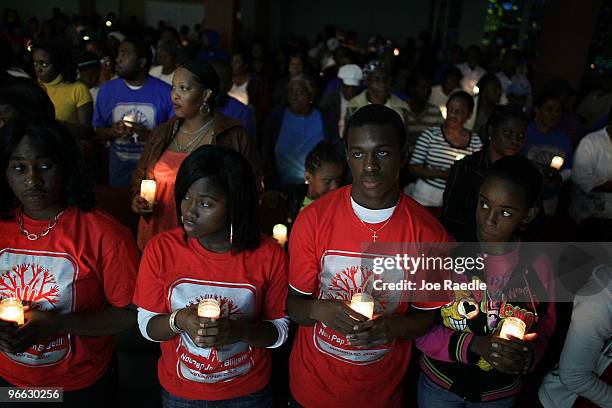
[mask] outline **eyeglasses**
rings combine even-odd
[[[47,68],[53,64],[50,62],[44,61],[40,61],[34,60],[33,63],[34,67],[38,67],[39,66],[43,68]]]
[[[510,129],[505,128],[501,128],[503,129],[500,129],[501,133],[505,138],[509,138],[512,137],[512,139],[521,140],[525,139],[525,134],[522,132],[517,132]]]

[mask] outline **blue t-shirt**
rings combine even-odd
[[[319,111],[314,108],[308,116],[302,116],[296,115],[285,109],[279,135],[275,147],[275,155],[278,174],[283,184],[300,184],[304,182],[305,160],[308,153],[320,142],[324,139],[323,125],[321,115]]]
[[[564,159],[564,163],[561,169],[571,169],[573,162],[572,146],[568,136],[563,130],[557,128],[548,133],[543,133],[539,131],[534,121],[530,121],[526,133],[526,139],[521,154],[529,159],[538,166],[543,167],[549,167],[554,156],[559,156]]]
[[[130,89],[122,78],[113,79],[101,85],[96,100],[93,118],[93,128],[109,127],[119,120],[124,120],[134,122],[150,130],[171,118],[174,114],[170,96],[171,86],[156,78],[149,76],[144,85],[137,89]],[[109,161],[109,185],[117,187],[129,186],[133,171],[144,148],[144,144],[132,138],[116,139],[111,143]]]
[[[224,105],[217,108],[218,111],[226,116],[240,121],[245,128],[249,136],[254,139],[256,138],[256,130],[254,116],[254,112],[252,108],[242,103],[233,97],[228,95],[226,103]]]

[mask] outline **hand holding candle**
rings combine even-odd
[[[141,188],[140,195],[148,202],[149,206],[149,211],[152,211],[155,202],[156,186],[156,182],[153,180],[142,180],[141,184]]]
[[[363,315],[369,319],[372,319],[374,310],[374,300],[372,296],[368,294],[364,293],[357,293],[352,296],[350,306],[353,310]]]
[[[11,322],[15,322],[19,325],[24,325],[24,312],[22,303],[20,299],[16,298],[6,298],[0,302],[0,319]]]
[[[273,228],[273,238],[282,246],[280,247],[284,247],[287,241],[287,227],[283,224],[276,224]]]

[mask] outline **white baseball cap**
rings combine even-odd
[[[359,86],[363,77],[362,69],[358,65],[352,64],[348,64],[341,67],[338,72],[337,76],[341,79],[344,84],[348,86]]]

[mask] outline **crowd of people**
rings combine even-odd
[[[612,77],[606,77],[577,103],[577,94],[563,78],[533,84],[532,67],[518,50],[482,50],[477,45],[438,50],[426,33],[400,47],[379,36],[360,45],[356,33],[326,26],[313,45],[296,36],[273,53],[258,43],[233,51],[220,49],[218,33],[200,26],[175,29],[161,22],[156,29],[140,27],[135,20],[66,15],[54,8],[51,20],[22,19],[13,9],[3,11],[0,33],[0,299],[18,299],[24,321],[9,319],[0,301],[0,386],[5,387],[62,387],[65,406],[107,406],[120,403],[114,336],[136,327],[144,340],[159,343],[158,377],[162,407],[294,407],[405,406],[416,400],[419,407],[612,407],[612,262],[604,260],[583,281],[572,311],[556,304],[555,269],[546,253],[531,254],[526,243],[536,240],[610,241],[612,217]],[[473,242],[486,257],[481,272],[452,274],[457,283],[484,282],[486,289],[380,290],[375,282],[400,283],[410,274],[400,267],[372,272],[376,259],[393,257],[400,242],[411,255],[422,243],[457,255],[455,243]],[[525,329],[524,337],[501,335],[505,322],[518,319]],[[372,298],[371,315],[352,305],[354,294]],[[199,310],[208,303],[217,304],[219,314],[212,318]],[[130,212],[138,221],[136,227],[117,221]],[[111,192],[111,200],[95,202],[101,187]],[[421,269],[416,276],[425,281],[441,278]],[[153,197],[146,195],[143,185],[154,180]],[[284,224],[285,237],[278,238],[275,224]]]

